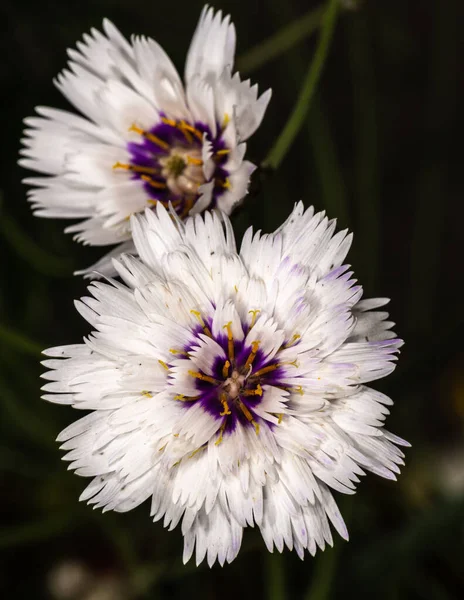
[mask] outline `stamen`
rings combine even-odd
[[[240,393],[245,396],[262,396],[263,394],[263,390],[260,384],[258,384],[256,389],[248,389],[241,392]]]
[[[207,445],[202,445],[204,446],[201,446],[192,452],[188,457],[189,458],[193,458],[199,451],[203,450],[206,446]]]
[[[157,203],[161,203],[163,206],[168,207],[169,203],[171,203],[173,207],[173,208],[179,205],[182,201],[183,200],[173,200],[175,201],[148,198],[146,203],[156,206]]]
[[[229,149],[220,149],[222,150],[218,150],[215,154],[217,156],[223,156],[228,154],[232,151]]]
[[[278,368],[282,366],[280,363],[274,363],[276,364],[269,365],[259,370],[252,374],[252,377],[258,377],[270,372],[277,370]]]
[[[260,429],[259,424],[255,421],[254,420],[252,415],[248,408],[240,401],[237,404],[240,409],[248,421],[254,425],[257,436],[258,435]]]
[[[228,342],[228,355],[231,363],[235,362],[234,361],[234,342],[231,325],[232,325],[232,321],[230,321],[230,322],[223,326],[223,328],[227,330]]]
[[[250,325],[250,329],[253,328],[256,322],[258,313],[262,312],[259,310],[261,309],[257,309],[255,310],[251,310],[247,313],[250,314],[252,314],[252,320]]]
[[[112,168],[115,169],[123,169],[139,173],[154,174],[159,173],[159,170],[151,167],[149,167],[134,165],[124,163],[116,162]]]
[[[170,351],[169,352],[175,355],[180,355],[188,357],[188,353],[184,351],[172,348],[168,350]]]
[[[217,446],[222,442],[223,438],[223,433],[225,429],[226,423],[225,419],[219,430],[220,432],[220,434],[218,438],[215,443],[216,447]]]
[[[224,188],[225,189],[229,189],[231,188],[231,184],[229,178],[227,178],[223,181],[219,180],[216,180],[216,184]]]
[[[202,166],[203,164],[203,160],[199,158],[192,157],[188,155],[187,156],[187,161],[188,163],[193,165]]]
[[[227,360],[226,360],[223,367],[222,371],[222,375],[224,379],[228,378],[229,374],[229,369],[231,365],[231,363]]]
[[[142,395],[148,398],[153,398],[153,396],[150,392],[146,390],[142,390],[141,395]]]
[[[260,342],[259,340],[252,342],[252,349],[246,361],[245,366],[245,371],[248,372],[253,363],[256,356],[259,348]]]
[[[228,113],[225,113],[224,116],[222,125],[222,129],[225,129],[230,121],[230,117]]]
[[[169,371],[169,367],[164,361],[160,360],[158,360],[159,364],[165,369]]]
[[[185,396],[181,394],[179,394],[174,397],[174,400],[185,402],[189,402],[198,400],[202,396],[193,396],[195,397],[189,396]]]
[[[172,127],[177,127],[177,123],[175,120],[164,117],[162,117],[161,120],[164,124],[166,124]]]
[[[285,349],[291,347],[295,342],[301,338],[301,335],[299,334],[294,334],[289,342],[281,347]]]
[[[146,182],[151,186],[157,189],[166,189],[167,185],[163,183],[153,180],[150,176],[146,175],[141,175],[141,179]]]
[[[280,425],[283,419],[283,413],[279,413],[281,414],[278,414],[278,424]]]
[[[220,399],[222,405],[224,410],[220,414],[220,416],[226,416],[231,414],[231,412],[228,405],[227,399],[227,395],[226,393],[222,393]]]
[[[181,219],[185,218],[189,213],[193,206],[195,202],[195,196],[187,196],[185,200],[185,205],[183,210],[181,214],[179,215]]]
[[[166,447],[167,445],[167,441],[166,444],[165,444],[157,450],[160,451],[158,452],[162,452]]]
[[[188,373],[191,376],[201,380],[204,381],[211,383],[215,385],[219,385],[221,383],[220,382],[212,377],[205,375],[204,374],[200,372],[196,372],[192,370],[189,370]]]
[[[204,332],[208,337],[213,338],[212,334],[210,330],[205,323],[202,317],[200,312],[195,310],[191,310],[190,313],[194,315],[198,320],[203,329]]]
[[[149,132],[145,131],[134,124],[128,129],[141,135],[147,139],[160,147],[166,151],[169,151],[170,145],[166,142],[155,135]]]
[[[203,133],[191,125],[184,121],[180,121],[179,127],[182,131],[185,130],[192,133],[194,135],[198,138],[200,142],[203,142]]]

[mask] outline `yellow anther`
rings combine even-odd
[[[159,363],[164,369],[169,370],[169,366],[163,361],[162,360],[158,360]]]
[[[149,391],[145,390],[144,390],[140,393],[144,396],[148,398],[153,398],[153,396]]]
[[[185,396],[181,394],[176,394],[178,395],[174,396],[174,400],[185,402],[192,402],[197,400],[201,397],[200,395],[196,396]]]
[[[242,392],[241,393],[246,396],[262,396],[263,394],[263,390],[260,384],[258,384],[256,389],[245,390]]]
[[[145,131],[137,126],[138,125],[132,124],[128,131],[137,133],[141,135],[144,135]]]
[[[196,372],[192,370],[189,370],[188,373],[191,376],[201,380],[204,381],[217,385],[220,383],[215,379],[200,372]]]
[[[167,186],[166,183],[159,182],[153,179],[148,175],[141,175],[141,179],[147,183],[152,187],[156,188],[157,189],[166,189]]]
[[[155,168],[121,163],[118,161],[113,165],[112,169],[123,169],[138,173],[143,173],[152,175],[156,174],[160,171]]]
[[[283,413],[280,413],[278,416],[278,424],[280,425],[283,419]]]
[[[224,181],[218,180],[216,180],[216,183],[225,189],[229,189],[231,188],[231,184],[229,179],[227,176],[226,179]]]
[[[201,450],[205,448],[205,446],[200,446],[200,447],[193,451],[188,457],[188,458],[192,458]]]
[[[189,215],[191,209],[192,209],[196,199],[196,196],[187,196],[184,202],[184,207],[180,215],[181,220]]]
[[[234,289],[236,293],[238,293],[238,289],[237,285],[234,285]]]
[[[232,332],[232,321],[230,321],[230,322],[223,326],[223,328],[227,330],[228,342],[228,355],[231,362],[231,364],[234,360],[234,340]]]
[[[204,332],[208,337],[212,338],[212,334],[210,330],[207,326],[202,317],[200,312],[196,310],[191,310],[190,313],[194,315],[197,319],[202,327]]]
[[[286,363],[284,364],[288,364],[294,366],[295,368],[299,368],[299,363],[297,359],[294,360],[294,361]]]
[[[257,315],[261,312],[260,309],[255,309],[257,310],[251,310],[247,313],[252,315],[251,325],[250,323],[250,329],[254,327],[255,324],[257,319]]]
[[[254,420],[252,415],[248,408],[243,404],[244,403],[240,401],[236,404],[240,409],[246,418],[255,428],[256,433],[258,436],[260,429],[259,424]]]
[[[111,167],[114,169],[122,169],[129,170],[131,169],[131,165],[129,164],[122,163],[118,161]]]
[[[222,375],[224,379],[228,378],[229,374],[229,369],[231,365],[229,361],[230,360],[226,360],[223,367],[222,371]]]
[[[222,129],[225,129],[227,125],[228,125],[230,121],[230,117],[228,113],[224,113],[224,116],[222,124]]]
[[[166,448],[167,444],[167,443],[165,444],[157,450],[160,452],[161,452]]]
[[[191,125],[185,122],[186,121],[181,121],[178,125],[178,126],[180,130],[190,132],[194,135],[202,142],[203,140],[203,133]]]
[[[177,437],[179,437],[179,433],[175,433],[174,435],[173,433],[173,437],[179,438]]]
[[[216,447],[217,446],[222,442],[223,438],[223,433],[225,429],[226,423],[226,421],[224,421],[221,426],[219,432],[220,430],[220,434],[218,438],[215,443]]]
[[[302,396],[304,395],[304,391],[302,386],[300,385],[301,386],[297,386],[294,391]]]
[[[203,164],[203,160],[199,158],[188,156],[187,155],[187,160],[188,164],[196,165],[198,166],[202,166]]]
[[[220,400],[224,410],[220,413],[220,416],[226,416],[231,414],[231,412],[228,405],[227,398],[227,396],[224,392],[221,396]]]
[[[162,117],[161,120],[164,124],[170,125],[172,127],[177,127],[177,123],[175,120],[164,117]]]
[[[218,150],[215,154],[218,156],[223,156],[228,154],[232,151],[229,149],[220,149],[222,150]]]
[[[289,342],[284,345],[283,344],[283,348],[288,348],[292,346],[295,342],[301,338],[301,335],[299,334],[294,334]]]
[[[253,377],[259,377],[270,372],[277,370],[281,365],[282,364],[276,363],[275,364],[269,365],[253,373]]]
[[[246,361],[245,366],[245,371],[248,372],[248,371],[252,365],[257,354],[259,348],[260,342],[261,341],[257,340],[253,342],[252,343],[252,349]]]
[[[129,128],[129,131],[132,131],[141,135],[147,139],[160,147],[166,151],[168,151],[170,148],[169,144],[155,135],[149,132],[145,131],[134,124]]]

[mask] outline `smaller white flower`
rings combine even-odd
[[[271,96],[270,90],[259,97],[257,87],[232,74],[235,49],[235,28],[228,17],[205,6],[188,52],[185,70],[185,88],[167,53],[151,38],[133,36],[130,44],[109,20],[103,20],[103,33],[94,28],[75,49],[68,50],[69,66],[54,82],[62,93],[85,117],[47,107],[37,107],[38,116],[25,119],[26,128],[20,164],[41,174],[24,181],[36,187],[28,192],[36,216],[52,218],[81,219],[78,223],[67,228],[67,232],[75,233],[77,240],[86,244],[103,246],[124,243],[94,266],[102,273],[112,273],[111,258],[123,251],[134,251],[129,216],[159,203],[165,206],[170,202],[180,218],[216,207],[228,215],[246,194],[250,177],[256,166],[245,160],[246,141],[259,126]]]

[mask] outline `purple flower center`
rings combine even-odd
[[[131,171],[133,178],[141,181],[151,204],[155,205],[160,202],[166,205],[171,202],[173,207],[181,218],[186,217],[202,194],[201,186],[209,181],[214,182],[209,207],[214,208],[220,195],[230,187],[229,174],[224,168],[229,151],[222,137],[226,123],[217,126],[217,133],[214,137],[209,127],[201,122],[195,122],[193,125],[183,120],[173,120],[161,114],[160,123],[147,131],[134,126],[131,129],[142,136],[141,142],[132,142],[127,145],[131,158],[129,164],[116,163],[115,167]],[[211,144],[212,162],[207,168],[208,178],[205,176],[204,159],[202,152],[205,140]]]
[[[176,399],[183,401],[187,407],[199,402],[206,411],[221,421],[220,441],[223,433],[229,433],[236,429],[238,422],[244,426],[253,426],[258,434],[260,418],[256,412],[257,406],[262,402],[266,392],[265,386],[270,385],[286,390],[290,389],[284,385],[285,366],[278,359],[278,355],[269,360],[262,350],[260,341],[246,342],[246,335],[242,341],[234,339],[230,323],[224,326],[225,333],[213,337],[210,327],[202,321],[202,327],[197,333],[203,333],[217,342],[224,352],[214,358],[210,375],[192,366],[189,375],[195,379],[195,386],[198,392],[196,396],[176,396]],[[186,349],[187,353],[196,347],[194,343]],[[243,330],[249,330],[247,325]]]

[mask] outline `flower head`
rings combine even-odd
[[[95,329],[84,344],[48,349],[46,400],[92,411],[62,432],[59,438],[76,473],[94,478],[80,498],[106,510],[127,511],[151,497],[151,515],[172,529],[181,521],[185,540],[184,561],[189,559],[195,547],[197,564],[207,556],[208,563],[232,561],[239,551],[244,527],[258,525],[268,549],[294,548],[300,556],[332,543],[329,520],[344,539],[348,533],[330,490],[352,494],[359,476],[369,471],[393,480],[404,455],[396,446],[408,444],[382,428],[392,400],[364,384],[393,372],[395,355],[402,343],[391,331],[387,313],[376,310],[388,301],[384,299],[361,300],[362,290],[343,263],[352,239],[345,231],[335,234],[335,222],[310,209],[305,212],[300,202],[284,225],[270,236],[247,231],[238,254],[229,218],[208,212],[183,222],[161,206],[131,220],[139,259],[124,254],[114,265],[123,281],[95,282],[89,288],[91,295],[76,303],[79,311]]]
[[[229,18],[205,6],[192,40],[185,67],[185,87],[167,54],[153,39],[133,36],[130,44],[108,19],[103,22],[103,33],[94,29],[77,44],[77,50],[69,50],[70,64],[55,82],[59,90],[85,117],[50,108],[37,107],[38,116],[24,120],[27,126],[20,164],[42,175],[24,180],[35,187],[28,193],[36,215],[43,217],[85,219],[65,230],[76,234],[76,239],[90,245],[124,244],[97,265],[100,272],[109,272],[111,256],[133,249],[129,216],[159,203],[167,206],[170,201],[180,218],[216,207],[228,214],[246,194],[250,176],[256,166],[244,159],[247,140],[259,126],[270,98],[270,90],[258,97],[257,86],[241,80],[238,74],[232,75],[235,47],[235,29]]]

